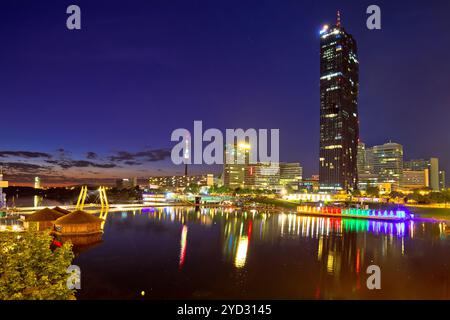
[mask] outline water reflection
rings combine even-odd
[[[97,250],[102,251],[95,256],[81,255],[81,263],[89,275],[89,264],[100,263],[100,256],[109,261],[111,256],[121,259],[107,266],[123,266],[118,270],[111,271],[114,277],[124,277],[128,279],[126,286],[130,286],[129,277],[140,277],[137,281],[142,286],[142,276],[151,287],[160,288],[160,294],[155,288],[155,297],[165,298],[178,297],[191,297],[200,286],[210,297],[227,298],[372,298],[374,294],[365,288],[367,266],[374,264],[380,265],[383,271],[383,292],[377,298],[450,298],[447,288],[450,288],[449,275],[450,258],[448,254],[450,243],[445,223],[434,223],[417,220],[403,222],[308,216],[293,214],[273,214],[262,212],[213,208],[196,209],[179,207],[165,207],[122,212],[101,212],[101,217],[107,220],[104,226],[104,243]],[[154,276],[148,277],[147,269],[151,269]],[[88,297],[88,290],[81,293]],[[233,269],[235,276],[229,276]],[[169,283],[172,289],[165,289]],[[265,289],[261,290],[261,280]],[[211,272],[205,273],[205,267]]]
[[[307,216],[299,216],[291,214],[281,214],[278,219],[281,226],[281,236],[288,235],[298,235],[303,237],[318,238],[324,235],[328,236],[331,233],[341,234],[345,232],[367,232],[375,234],[385,234],[394,235],[398,237],[405,237],[406,223],[404,222],[398,222],[371,220],[346,218],[321,217]]]
[[[185,225],[184,224],[182,230],[181,234],[180,247],[181,247],[180,251],[179,268],[180,270],[183,266],[185,261],[186,254],[187,238],[188,227]]]
[[[142,210],[152,219],[174,223],[182,223],[180,263],[180,269],[184,263],[186,245],[187,223],[198,223],[208,227],[217,222],[221,222],[223,243],[223,255],[226,261],[232,261],[237,268],[241,268],[245,266],[252,236],[253,223],[255,236],[254,241],[269,241],[279,238],[300,238],[318,239],[317,251],[318,261],[324,261],[324,266],[328,274],[340,274],[342,261],[354,261],[356,271],[359,272],[361,261],[364,257],[364,249],[357,246],[358,235],[371,234],[375,236],[382,236],[381,247],[381,253],[384,257],[389,251],[398,249],[401,255],[405,255],[405,237],[411,239],[415,237],[446,240],[447,236],[445,232],[445,223],[429,224],[425,223],[384,221],[344,218],[305,216],[294,214],[273,214],[210,208],[198,210],[188,210],[184,208],[168,207],[161,209],[153,209]]]
[[[38,195],[34,195],[33,200],[33,206],[36,208],[42,206],[43,201],[43,197]]]

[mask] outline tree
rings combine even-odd
[[[190,183],[185,189],[184,192],[188,193],[197,194],[199,193],[200,189],[199,185],[198,185],[194,183]]]
[[[405,196],[402,192],[396,191],[391,191],[389,195],[392,198],[404,198]]]
[[[0,233],[0,300],[60,300],[75,299],[74,290],[68,289],[66,282],[69,275],[66,271],[71,264],[74,257],[70,243],[65,243],[63,246],[52,251],[50,247],[52,237],[47,233],[30,231],[21,234],[13,233]]]
[[[284,187],[285,191],[286,189],[286,194],[290,194],[294,192],[295,191],[291,185],[287,185],[285,186]]]
[[[378,187],[368,186],[366,190],[366,194],[369,196],[378,197],[379,195],[379,189]]]
[[[215,185],[211,186],[210,190],[209,188],[209,193],[212,194],[224,194],[231,193],[231,190],[225,186],[223,186],[223,185],[219,187],[216,183]]]

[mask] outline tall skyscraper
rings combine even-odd
[[[359,86],[359,63],[357,57],[357,45],[352,36],[345,31],[341,24],[339,11],[338,13],[336,25],[331,27],[325,25],[320,33],[320,153],[319,174],[320,190],[327,191],[350,190],[357,188],[357,155],[359,132],[357,101]]]

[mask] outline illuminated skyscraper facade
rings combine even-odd
[[[3,188],[7,188],[8,186],[8,181],[4,181],[3,178],[3,168],[4,167],[0,166],[0,208],[2,208],[6,206],[6,194],[3,193]]]
[[[370,148],[370,161],[372,169],[374,174],[378,175],[378,181],[384,183],[391,183],[394,190],[399,186],[402,179],[403,167],[403,146],[397,143],[390,142],[382,145],[377,145]]]
[[[245,171],[248,165],[249,161],[249,157],[250,145],[246,143],[240,142],[236,142],[233,144],[226,144],[224,150],[224,157],[223,174],[222,172],[224,186],[225,186],[231,189],[241,188],[245,188]]]
[[[357,101],[359,85],[359,63],[357,59],[357,44],[351,35],[347,33],[341,25],[339,13],[336,25],[331,27],[325,25],[320,33],[320,150],[319,173],[320,190],[328,191],[351,190],[357,188],[358,177],[357,170],[357,155],[359,132]]]
[[[429,186],[432,190],[437,191],[441,190],[439,180],[440,182],[439,175],[439,159],[434,157],[429,159],[421,159],[405,161],[403,165],[404,169],[413,170],[423,170],[427,169],[428,171]]]

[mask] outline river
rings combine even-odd
[[[209,208],[201,209],[178,207],[168,207],[108,213],[104,227],[103,241],[78,253],[74,262],[81,268],[81,288],[77,293],[77,299],[438,299],[450,299],[450,239],[445,230],[445,222],[418,219],[406,222],[381,222],[358,219],[326,218],[285,214],[269,214]],[[378,265],[381,271],[381,290],[368,290],[366,283],[369,276],[366,271],[369,265]]]

